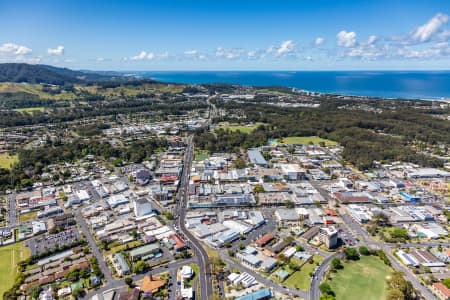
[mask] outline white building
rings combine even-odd
[[[136,218],[148,215],[152,213],[153,212],[153,208],[151,203],[147,200],[142,198],[143,199],[140,199],[134,200],[133,207],[134,205],[134,213]]]

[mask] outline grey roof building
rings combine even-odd
[[[249,149],[247,152],[248,156],[250,160],[253,164],[258,165],[264,167],[268,167],[268,163],[259,150],[255,149]]]

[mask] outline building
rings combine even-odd
[[[154,276],[150,274],[145,276],[140,287],[141,292],[143,297],[151,297],[153,294],[158,292],[160,288],[164,286],[166,283],[166,281],[162,279],[158,276]]]
[[[249,149],[247,152],[249,159],[253,164],[263,167],[268,168],[269,166],[268,162],[266,160],[262,155],[260,151],[256,149]]]
[[[263,247],[273,240],[274,239],[274,235],[270,233],[267,233],[256,241],[256,243],[259,247]]]
[[[134,200],[133,204],[134,208],[134,213],[136,217],[136,218],[148,215],[152,213],[153,212],[153,208],[151,203],[147,200],[143,198],[135,200]]]
[[[236,256],[241,262],[253,268],[257,268],[260,267],[263,261],[259,258],[256,256],[252,254],[247,254],[237,253]]]
[[[130,258],[133,262],[134,261],[141,259],[146,260],[144,259],[150,258],[154,256],[154,254],[160,253],[161,251],[159,244],[155,243],[152,244],[144,245],[145,246],[138,247],[129,251]]]
[[[235,298],[235,300],[267,300],[272,298],[273,296],[272,292],[267,288],[260,290],[243,296]]]
[[[191,266],[186,265],[182,267],[181,271],[181,275],[183,279],[190,279],[194,276],[194,272]]]
[[[324,227],[319,229],[319,234],[318,236],[320,241],[326,245],[329,249],[333,248],[337,246],[338,232],[334,226],[329,226],[331,227]]]
[[[130,269],[125,259],[121,253],[116,253],[113,258],[113,263],[118,274],[121,276],[125,275],[130,273]]]
[[[275,212],[275,216],[280,223],[284,224],[291,223],[295,223],[299,221],[300,219],[299,215],[296,210],[297,209],[277,209]]]
[[[136,182],[140,185],[144,185],[148,183],[151,178],[151,174],[150,174],[149,170],[145,169],[141,169],[136,172]]]
[[[439,299],[444,300],[449,300],[450,298],[450,289],[440,282],[436,282],[438,283],[433,283],[432,288],[433,291]]]
[[[305,170],[301,168],[296,164],[282,164],[281,167],[281,169],[285,177],[289,180],[299,180],[305,177]]]

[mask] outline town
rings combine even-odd
[[[344,147],[337,141],[313,135],[274,138],[248,146],[235,147],[231,150],[211,151],[216,145],[205,147],[206,140],[201,136],[227,134],[251,134],[267,124],[248,120],[248,114],[232,105],[250,105],[257,99],[268,107],[276,106],[280,109],[318,109],[322,95],[295,90],[285,93],[235,86],[211,95],[204,86],[192,86],[182,91],[176,88],[170,97],[202,102],[197,108],[188,108],[182,113],[152,119],[145,115],[121,116],[120,120],[110,120],[100,117],[60,125],[16,127],[6,127],[1,134],[2,156],[11,157],[25,144],[30,157],[46,154],[33,154],[33,150],[67,143],[70,147],[52,155],[62,155],[59,161],[42,165],[32,181],[22,179],[17,188],[8,188],[2,197],[3,226],[1,230],[1,244],[17,257],[3,258],[2,263],[17,263],[18,272],[5,292],[5,298],[65,299],[71,297],[82,299],[272,299],[330,299],[349,290],[356,294],[365,285],[351,287],[361,271],[370,273],[376,300],[391,291],[382,288],[387,278],[393,278],[412,288],[398,291],[426,299],[450,299],[449,281],[450,241],[448,235],[450,171],[448,148],[428,148],[429,153],[441,149],[439,156],[448,158],[443,167],[424,167],[417,163],[398,160],[377,161],[369,169],[358,168],[343,157]],[[83,147],[84,151],[71,150],[76,158],[64,160],[63,151]],[[351,111],[367,109],[346,105],[343,109]],[[443,102],[439,107],[445,110],[449,106]],[[99,119],[109,126],[98,126]],[[84,142],[76,140],[84,134]]]

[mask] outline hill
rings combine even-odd
[[[85,72],[72,70],[67,68],[62,68],[46,65],[33,65],[22,63],[5,63],[0,65],[0,82],[24,82],[36,84],[44,83],[46,84],[63,85],[66,83],[73,84],[77,83],[79,84],[93,82],[112,81],[124,79],[119,76],[112,76],[102,75],[90,72],[89,73]]]

